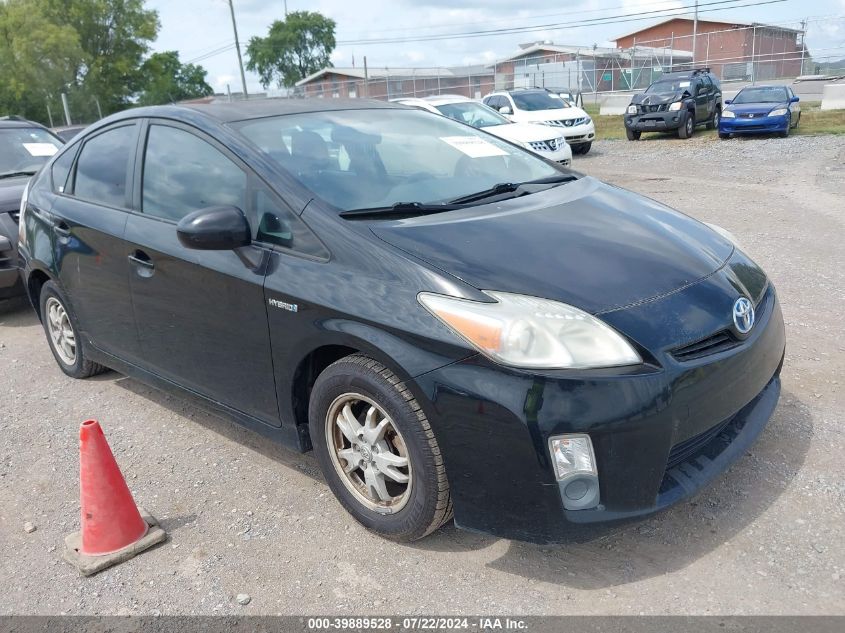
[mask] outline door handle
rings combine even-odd
[[[128,260],[133,264],[137,266],[137,272],[142,276],[149,277],[154,270],[155,266],[150,257],[141,251],[136,251],[128,256]]]
[[[53,228],[56,234],[62,237],[70,237],[71,233],[70,227],[63,221],[58,221],[60,222],[54,224]]]

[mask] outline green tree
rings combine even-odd
[[[69,92],[74,119],[94,120],[98,115],[97,102],[104,116],[129,106],[133,95],[139,92],[143,83],[141,68],[144,57],[149,52],[149,45],[156,37],[159,27],[158,12],[145,8],[144,0],[33,0],[45,5],[47,14],[54,23],[70,26],[76,31],[84,55],[76,67],[71,78],[72,86]]]
[[[169,103],[211,95],[213,91],[206,81],[207,72],[200,66],[192,64],[181,64],[177,51],[167,51],[151,55],[141,66],[141,74],[144,79],[142,89],[137,101],[141,105],[153,105]]]
[[[59,123],[59,95],[66,89],[84,55],[76,31],[70,26],[53,24],[46,16],[41,3],[30,0],[10,0],[0,3],[0,115],[15,114],[48,123],[47,102],[54,106],[53,113]]]
[[[283,21],[274,21],[270,27],[267,37],[254,37],[250,39],[246,52],[248,59],[247,68],[259,74],[262,85],[266,88],[275,80],[279,86],[291,86],[301,79],[323,68],[331,66],[330,56],[336,45],[335,32],[336,25],[335,21],[317,12],[305,11],[290,12]]]

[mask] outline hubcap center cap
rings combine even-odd
[[[369,447],[361,445],[359,451],[364,461],[368,462],[372,462],[373,458],[372,453]]]

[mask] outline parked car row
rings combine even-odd
[[[717,129],[720,138],[726,139],[735,134],[776,133],[786,137],[800,122],[799,100],[790,87],[783,85],[755,85],[742,88],[734,99],[723,100],[721,85],[718,78],[707,68],[664,74],[642,93],[634,95],[624,115],[624,123],[628,140],[638,140],[643,132],[676,132],[680,138],[692,137],[697,126],[703,125],[708,129]]]

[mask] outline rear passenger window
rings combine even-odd
[[[135,124],[112,129],[96,136],[85,142],[77,161],[74,189],[74,195],[79,198],[113,207],[127,207],[126,189],[128,165],[135,148]]]
[[[176,128],[159,125],[150,125],[143,172],[142,209],[145,214],[176,221],[195,210],[213,206],[234,206],[245,211],[246,193],[246,174],[237,165],[209,143],[186,131]]]
[[[76,148],[75,148],[59,156],[54,162],[51,169],[52,187],[53,192],[58,193],[63,193],[65,189],[72,164],[76,154]]]

